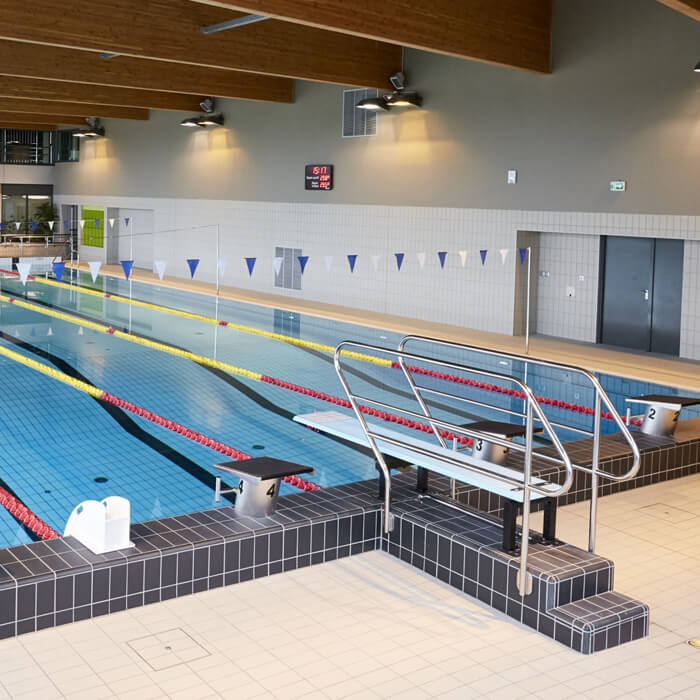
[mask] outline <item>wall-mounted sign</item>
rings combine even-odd
[[[325,164],[327,165],[307,165],[305,168],[305,190],[329,190],[333,189],[333,165]]]

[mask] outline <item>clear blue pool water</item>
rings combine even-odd
[[[70,511],[82,500],[120,494],[130,499],[134,521],[215,507],[213,490],[206,482],[215,472],[213,465],[228,458],[135,416],[110,409],[92,398],[1,356],[2,406],[0,413],[0,481],[57,530],[62,531]],[[263,383],[237,377],[231,382],[192,362],[7,303],[0,303],[0,344],[90,382],[99,387],[253,455],[269,455],[314,466],[313,480],[324,486],[373,477],[373,460],[362,452],[308,430],[290,420],[295,414],[336,408],[327,403]],[[57,288],[29,281],[25,288],[17,278],[0,278],[3,293],[100,321],[268,375],[344,397],[330,356],[252,334],[81,294],[75,287]],[[78,284],[148,301],[335,346],[347,338],[396,348],[400,334],[227,300],[101,276],[94,285],[88,275],[81,275]],[[413,408],[400,372],[366,363],[350,362],[354,390],[391,403]],[[592,405],[591,391],[574,375],[529,369],[529,383],[537,393],[580,404]],[[655,384],[602,376],[603,384],[622,413],[627,395],[660,391],[678,392]],[[0,547],[30,541],[26,531],[0,506]],[[434,414],[461,423],[480,418],[502,418],[497,412],[465,407],[459,416],[450,402]],[[444,358],[472,362],[521,377],[524,367],[499,365],[497,360],[476,359],[461,351],[449,351]],[[552,407],[546,411],[551,418],[590,429],[590,418]],[[488,400],[520,411],[521,401],[489,393]],[[465,395],[484,400],[484,392],[466,388]],[[562,439],[576,439],[574,432],[562,431]],[[424,386],[440,386],[438,380],[425,379]]]

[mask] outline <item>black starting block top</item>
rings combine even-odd
[[[471,423],[462,424],[461,427],[476,431],[494,435],[498,437],[509,438],[523,436],[526,434],[526,427],[527,426],[497,421],[484,420]],[[542,432],[542,428],[537,427],[533,432]]]
[[[696,405],[700,404],[700,397],[685,397],[672,395],[656,394],[650,394],[633,397],[626,399],[627,402],[643,403],[648,404],[662,404],[682,407]]]
[[[315,472],[312,467],[302,465],[270,457],[260,457],[246,460],[224,462],[214,465],[215,468],[246,479],[260,481],[282,478],[288,476]]]

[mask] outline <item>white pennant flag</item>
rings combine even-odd
[[[18,262],[16,265],[21,281],[25,286],[27,281],[31,267],[31,262]]]
[[[52,328],[50,326],[47,333],[48,336],[52,336],[53,334]]]
[[[426,258],[426,253],[424,252],[419,252],[418,254],[417,252],[417,257],[420,268],[423,269],[425,264]]]
[[[85,219],[81,219],[79,222],[81,230],[83,230],[85,225],[86,221]]]
[[[54,227],[55,221],[49,221],[47,222],[51,231],[53,231]]]
[[[116,220],[115,218],[110,218],[108,219],[110,227],[111,228],[113,228],[114,224]]]
[[[167,264],[167,260],[154,260],[154,269],[158,275],[160,280],[162,281]]]
[[[459,257],[460,255],[461,266],[464,267],[466,263],[468,251],[466,250],[460,250],[459,252],[458,250]]]
[[[217,262],[217,266],[219,278],[223,278],[224,277],[227,265],[227,261],[228,260],[219,258]]]
[[[16,230],[19,230],[21,226],[21,222],[15,222]]]
[[[499,252],[501,256],[502,264],[505,264],[507,256],[509,252],[509,249],[500,249]]]
[[[326,255],[325,257],[324,255],[324,264],[327,272],[330,272],[333,262],[334,257],[330,255]]]
[[[84,333],[82,325],[79,329],[77,334],[82,336]]]
[[[377,271],[378,265],[381,258],[381,255],[372,255],[371,258],[372,265],[375,272]]]
[[[93,283],[95,282],[99,272],[101,265],[101,261],[90,261],[88,263]]]
[[[276,275],[279,275],[283,261],[283,257],[274,257],[272,261],[273,265]]]

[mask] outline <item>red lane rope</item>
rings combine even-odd
[[[481,389],[503,394],[517,398],[526,399],[525,394],[519,390],[507,388],[479,381],[415,366],[407,365],[407,369],[412,372]],[[592,416],[595,412],[593,408],[579,405],[547,397],[534,395],[538,402],[548,405]],[[613,414],[603,410],[601,417],[608,420],[614,420]],[[642,426],[642,420],[634,418],[629,421],[631,425]],[[401,369],[400,363],[392,360],[392,368]]]
[[[165,418],[153,412],[107,392],[103,391],[99,398],[104,401],[136,415],[178,434],[188,439],[199,443],[213,450],[237,460],[251,460],[252,456],[176,422]],[[319,485],[295,475],[282,478],[284,481],[304,491],[312,491],[320,489]]]
[[[44,521],[40,518],[18,499],[6,490],[0,487],[0,505],[4,506],[10,514],[39,537],[43,540],[59,538],[60,534]]]

